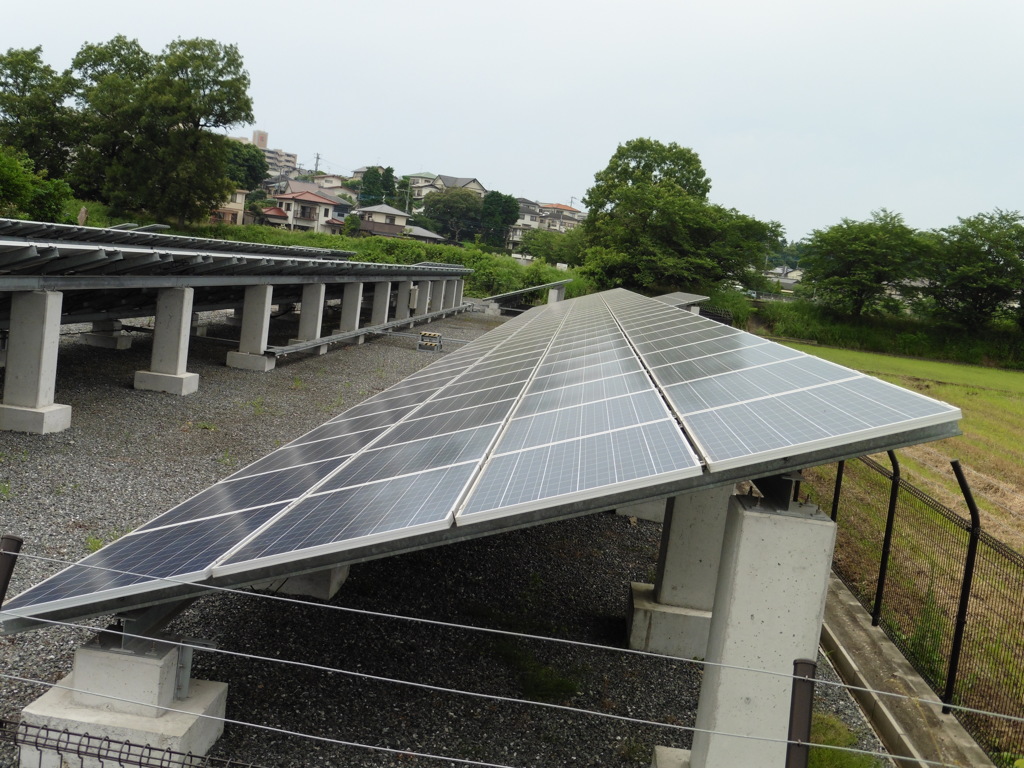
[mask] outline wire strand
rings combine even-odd
[[[201,584],[171,577],[156,577],[146,574],[60,559],[28,554],[23,551],[16,556],[45,562],[89,568],[121,575],[127,575],[194,587],[199,591],[220,592],[264,599],[305,607],[311,607],[378,618],[413,622],[450,629],[465,630],[515,638],[569,645],[583,648],[699,665],[794,679],[792,672],[784,672],[675,657],[648,651],[607,646],[587,642],[528,634],[422,618],[399,615],[322,603],[314,603],[294,598],[242,589]],[[1024,723],[1024,717],[1005,714],[958,705],[945,703],[937,699],[928,699],[837,682],[816,679],[815,683],[875,694],[917,703],[1016,722]],[[47,620],[29,616],[32,620],[47,624]],[[0,619],[6,613],[0,609]]]
[[[365,744],[309,734],[282,728],[201,713],[190,712],[164,706],[156,706],[163,711],[196,716],[228,724],[259,729],[275,733],[344,746],[384,751],[395,754],[456,762],[464,764],[482,766],[486,768],[516,768],[511,766],[459,758],[447,757],[392,748]],[[727,732],[694,727],[676,726],[681,729],[697,734],[752,740],[766,743],[805,746],[821,749],[833,750],[897,760],[913,760],[920,764],[944,768],[962,768],[958,765],[913,757],[853,748],[809,743],[780,738]],[[152,705],[108,694],[100,694],[64,685],[4,673],[0,673],[0,678],[31,684],[43,685],[75,693],[87,694],[125,703],[148,706]]]

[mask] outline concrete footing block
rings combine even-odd
[[[150,371],[136,371],[134,379],[134,389],[161,392],[182,396],[194,393],[198,390],[199,377],[196,373],[174,374],[159,373]]]
[[[9,405],[0,405],[0,430],[4,430],[37,434],[45,434],[63,431],[69,428],[71,424],[71,406],[60,404],[52,404],[36,408],[32,408]]]
[[[130,348],[132,344],[132,337],[127,333],[119,331],[105,333],[101,332],[91,332],[83,333],[82,337],[86,344],[94,347],[119,350],[125,350]]]
[[[690,750],[679,749],[660,746],[656,746],[654,750],[654,754],[650,768],[690,768]]]
[[[22,722],[59,731],[86,733],[93,737],[111,739],[204,756],[222,734],[228,687],[226,683],[196,680],[191,680],[189,698],[172,702],[174,710],[156,718],[82,705],[73,701],[73,692],[59,688],[52,688],[22,711]],[[74,765],[84,768],[103,768],[99,760],[59,754],[53,751],[22,747],[19,761],[22,768],[63,768],[69,764],[66,759],[73,758]],[[74,672],[58,684],[74,688]]]
[[[227,353],[226,365],[229,367],[260,372],[267,372],[273,369],[276,363],[276,358],[266,355],[245,353],[234,351]]]
[[[657,603],[654,598],[654,585],[635,582],[631,584],[628,618],[628,648],[690,659],[705,659],[711,623],[711,612]]]

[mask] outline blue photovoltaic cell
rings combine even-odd
[[[518,416],[524,416],[551,410],[569,407],[584,403],[652,389],[652,384],[649,378],[643,371],[584,382],[586,383],[543,391],[525,396],[514,414]]]
[[[383,428],[318,440],[313,442],[295,443],[283,447],[266,457],[231,475],[228,479],[232,480],[282,469],[320,462],[332,459],[341,459],[358,451],[385,432]]]
[[[296,499],[342,464],[342,460],[333,460],[232,480],[222,481],[161,515],[138,529],[145,530],[208,517],[239,510]]]
[[[532,447],[664,419],[669,415],[664,402],[654,390],[633,395],[605,400],[513,420],[509,424],[496,449],[498,453]]]
[[[460,514],[460,518],[519,504],[576,493],[671,472],[689,470],[694,474],[701,474],[698,463],[673,421],[665,421],[497,456],[491,459]]]
[[[474,469],[474,465],[468,464],[313,496],[307,498],[233,554],[225,563],[240,563],[342,542],[350,542],[366,537],[413,526],[421,526],[448,521],[452,509]]]
[[[504,422],[515,402],[512,398],[501,401],[442,413],[432,416],[406,421],[392,429],[374,447],[380,447],[409,441],[450,432],[469,429],[487,424]]]
[[[498,424],[455,432],[378,449],[362,453],[318,488],[318,492],[327,491],[423,471],[463,462],[481,460],[498,429]]]
[[[238,472],[7,604],[27,617],[57,605],[89,612],[90,601],[116,598],[126,606],[159,602],[160,577],[256,579],[272,567],[275,573],[346,561],[344,552],[386,541],[500,518],[540,512],[562,513],[568,504],[599,506],[603,496],[735,468],[761,472],[774,460],[798,467],[802,456],[844,455],[848,444],[869,440],[880,450],[904,443],[911,430],[945,424],[952,434],[958,409],[665,304],[619,289],[529,310]],[[128,576],[85,568],[92,564],[146,575]]]
[[[103,593],[169,578],[188,580],[207,571],[216,559],[227,552],[285,506],[276,505],[143,533],[137,532],[123,537],[47,580],[37,587],[5,603],[3,609],[15,611],[23,606]]]

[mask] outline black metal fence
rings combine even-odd
[[[891,470],[868,457],[810,471],[803,487],[823,509],[831,509],[838,526],[834,570],[916,669],[946,703],[1018,717],[1024,716],[1024,557],[980,529],[980,525],[951,510],[902,479],[894,455]],[[976,713],[954,710],[957,717],[998,766],[1011,766],[1024,757],[1024,727],[1017,723]]]
[[[202,756],[102,737],[43,726],[0,719],[0,742],[14,742],[21,750],[21,766],[52,765],[54,752],[63,766],[94,764],[122,768],[260,768],[254,764]]]

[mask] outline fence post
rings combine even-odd
[[[787,749],[785,768],[807,768],[808,764],[813,702],[816,668],[816,661],[807,659],[797,659],[792,663],[794,667]]]
[[[4,602],[17,556],[21,549],[24,540],[16,535],[4,534],[0,540],[0,603]]]
[[[886,525],[880,562],[876,593],[872,613],[872,626],[878,626],[880,622],[883,597],[895,518],[896,504],[898,498],[900,477],[900,469],[894,450],[887,451],[892,467],[892,477]]]
[[[831,513],[831,519],[834,523],[837,519],[841,495],[841,491],[845,465],[845,460],[840,460],[837,464],[837,469]]]
[[[953,460],[951,464],[971,515],[971,524],[959,602],[946,679],[945,691],[942,697],[944,704],[952,703],[954,695],[963,638],[966,626],[978,545],[981,529],[980,515],[971,490],[958,460]],[[947,705],[942,708],[943,714],[949,714],[951,710]]]

